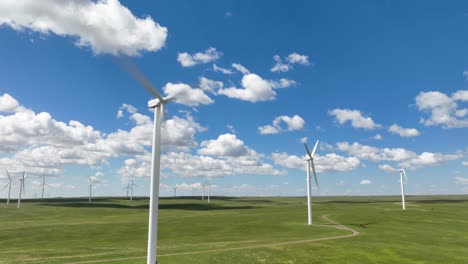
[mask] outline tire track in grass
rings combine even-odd
[[[324,220],[334,225],[333,226],[327,225],[319,225],[324,226],[333,227],[338,229],[350,231],[351,234],[329,237],[292,241],[267,244],[248,246],[236,247],[221,249],[206,250],[198,251],[184,252],[163,254],[159,254],[158,257],[166,257],[188,255],[208,253],[224,252],[228,251],[243,250],[260,248],[281,246],[295,244],[307,243],[323,241],[340,239],[354,237],[360,234],[358,231],[346,226],[340,224],[328,218],[329,214],[321,216]],[[138,257],[133,257],[119,258],[100,260],[83,261],[75,262],[68,262],[63,264],[76,264],[97,263],[119,261],[126,260],[145,259],[147,256],[142,256]]]

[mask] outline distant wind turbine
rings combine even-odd
[[[21,184],[20,185],[20,190],[18,199],[17,208],[20,208],[22,195],[24,193],[25,195],[25,180],[26,174],[27,173],[23,172],[21,180],[20,178],[19,180]]]
[[[172,187],[173,189],[174,197],[176,197],[176,195],[177,185],[176,185]]]
[[[121,189],[126,190],[126,197],[128,200],[129,196],[129,192],[131,188],[130,185],[130,183],[128,182],[126,187],[125,187]]]
[[[11,189],[12,185],[12,180],[11,176],[10,176],[8,171],[6,169],[6,174],[9,180],[9,181],[2,190],[3,191],[7,186],[8,188],[8,193],[7,202],[6,206],[8,207],[10,202]]]
[[[202,200],[204,200],[204,193],[206,185],[204,182],[202,185]]]
[[[89,181],[89,198],[88,202],[91,203],[92,198],[92,194],[93,184],[96,183],[100,182],[90,177],[88,177]]]
[[[307,175],[307,188],[308,214],[308,225],[312,225],[312,205],[311,186],[310,173],[311,173],[310,169],[312,168],[317,188],[319,188],[314,161],[314,158],[315,154],[319,141],[317,140],[312,152],[313,153],[310,152],[308,147],[306,143],[304,143],[306,149],[307,155],[310,157],[307,161],[307,169],[306,167]]]
[[[400,182],[401,190],[402,202],[402,206],[403,210],[406,210],[405,197],[405,193],[404,186],[407,182],[407,178],[405,170],[403,168],[399,170],[400,174]],[[403,175],[405,179],[403,182]]]
[[[134,177],[132,174],[131,178],[131,182],[130,187],[131,187],[130,192],[130,200],[133,200],[133,197],[134,187],[136,187],[136,184],[134,184]]]
[[[206,186],[208,186],[208,193],[207,200],[209,204],[210,202],[210,198],[211,194],[210,193],[212,184],[208,183],[207,184]]]
[[[44,198],[44,192],[45,186],[52,187],[48,184],[46,184],[45,179],[45,175],[42,176],[43,180],[42,184],[39,186],[42,186],[42,191],[41,200],[45,199]]]
[[[130,200],[133,200],[133,188],[137,185],[135,185],[133,180],[133,176],[132,176],[130,181],[128,182],[126,187],[122,188],[123,189],[127,191],[126,196],[127,199],[130,198]]]

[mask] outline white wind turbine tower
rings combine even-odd
[[[122,189],[127,191],[126,196],[127,199],[130,198],[130,200],[133,200],[133,188],[137,185],[135,184],[134,183],[133,176],[132,174],[131,180],[128,182],[126,187],[122,188]]]
[[[403,210],[406,210],[405,197],[404,185],[407,183],[407,178],[405,170],[403,168],[399,170],[400,174],[400,182],[401,190],[402,202],[402,206]],[[403,175],[405,179],[403,182]]]
[[[307,155],[310,157],[307,161],[307,166],[306,170],[307,172],[307,191],[308,211],[308,225],[312,225],[312,205],[311,186],[311,181],[310,176],[311,172],[310,169],[312,168],[316,184],[319,189],[319,187],[317,179],[316,171],[314,163],[314,158],[315,154],[319,141],[317,140],[312,152],[313,153],[310,152],[306,143],[304,143],[306,149]]]
[[[99,181],[95,179],[91,178],[93,177],[88,177],[89,183],[89,198],[88,202],[91,203],[92,197],[92,193],[93,185],[94,183],[98,183]]]
[[[20,208],[22,195],[24,193],[25,195],[25,180],[26,174],[27,173],[23,172],[21,180],[20,178],[19,180],[21,184],[20,185],[20,190],[18,199],[17,208]]]
[[[3,191],[7,186],[8,188],[8,193],[7,202],[6,206],[8,207],[10,202],[11,189],[12,185],[12,179],[7,170],[6,169],[6,174],[9,180],[9,181],[2,190]]]
[[[45,199],[44,198],[44,192],[45,186],[52,187],[48,184],[46,184],[45,179],[45,175],[42,176],[43,179],[42,184],[40,186],[42,187],[42,191],[41,200]]]
[[[137,185],[135,184],[134,183],[134,177],[132,174],[131,178],[130,191],[130,200],[133,200],[133,195],[134,187]]]
[[[147,264],[153,264],[157,263],[157,237],[159,202],[160,167],[161,145],[161,139],[162,135],[161,130],[163,120],[163,116],[165,109],[165,105],[174,98],[163,98],[139,70],[136,66],[128,61],[128,62],[123,65],[132,76],[149,92],[156,98],[148,102],[148,107],[154,109],[154,126],[152,140],[153,143],[152,148],[152,162],[151,173],[150,196],[150,205],[149,220],[148,237]]]
[[[208,183],[205,185],[208,186],[208,189],[207,202],[210,203],[210,192],[212,184]]]
[[[130,182],[128,182],[126,187],[125,187],[121,189],[126,190],[126,197],[128,200],[129,196],[129,192],[131,188],[130,186]]]
[[[206,185],[204,182],[201,187],[202,187],[202,200],[204,200],[204,193]]]
[[[174,193],[174,197],[176,197],[176,195],[177,185],[173,186],[172,186]]]

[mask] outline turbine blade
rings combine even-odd
[[[160,100],[162,102],[164,102],[164,100],[162,96],[161,96],[147,79],[144,75],[134,63],[127,59],[126,60],[122,59],[118,59],[119,64],[138,82],[149,92],[154,96]]]
[[[314,156],[319,142],[319,140],[317,140],[312,152],[312,156]]]
[[[403,170],[403,174],[405,178],[405,183],[407,183],[407,176],[405,171],[403,168],[402,172]]]
[[[10,182],[12,180],[10,175],[9,174],[8,170],[5,170],[8,178],[9,178]]]
[[[312,158],[312,154],[310,152],[308,147],[306,143],[304,143],[306,150],[307,153],[310,158],[311,160]]]
[[[319,190],[319,186],[315,167],[313,160],[311,160],[311,165],[313,172],[316,184]]]
[[[10,183],[9,181],[4,187],[2,190],[2,191],[6,189]]]

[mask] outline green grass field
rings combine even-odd
[[[402,212],[399,197],[322,197],[314,199],[314,226],[306,226],[306,199],[297,197],[247,198],[214,197],[209,205],[198,198],[161,199],[158,250],[160,264],[179,263],[189,264],[204,263],[289,263],[393,263],[468,263],[468,196],[458,196],[408,197],[407,210]],[[51,199],[42,201],[25,200],[21,209],[16,209],[16,204],[10,204],[11,208],[4,208],[4,200],[0,208],[0,263],[146,263],[148,199],[127,200],[111,198],[100,198],[89,205],[85,199]],[[334,222],[360,233],[354,236],[351,231],[326,220],[323,216]]]

